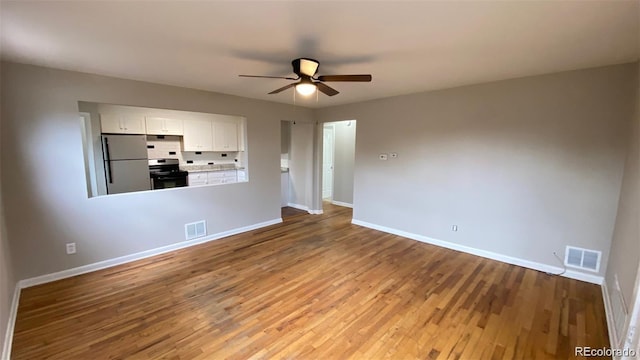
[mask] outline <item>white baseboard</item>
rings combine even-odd
[[[16,284],[12,301],[9,314],[7,326],[4,338],[4,343],[0,359],[5,360],[10,360],[10,356],[11,352],[13,336],[14,332],[21,289],[18,284]]]
[[[82,266],[53,273],[18,281],[19,288],[25,288],[50,282],[99,270],[150,257],[188,247],[204,243],[226,237],[260,228],[280,223],[283,221],[280,217],[272,220],[226,231],[200,238],[182,242],[158,248],[120,257]]]
[[[305,211],[309,211],[309,210],[308,206],[292,203],[288,203],[287,206],[290,207]]]
[[[616,333],[613,311],[611,300],[606,281],[603,281],[601,287],[603,299],[605,310],[605,315],[607,323],[608,330],[610,343],[610,348],[618,348],[618,342],[619,340]]]
[[[303,205],[292,203],[288,203],[287,206],[290,207],[305,211],[306,211],[310,214],[323,214],[323,210],[322,209],[318,210],[315,210],[309,209],[309,207],[305,205]]]
[[[484,250],[474,248],[428,237],[366,222],[356,219],[352,219],[353,224],[397,235],[422,242],[442,247],[475,255],[490,259],[524,267],[549,273],[558,273],[562,272],[562,268],[545,264],[509,256]],[[561,276],[600,285],[603,283],[603,277],[595,275],[587,274],[572,270],[568,270]]]
[[[332,200],[331,203],[334,205],[346,207],[351,208],[353,208],[353,204],[348,203],[344,202],[336,201]]]

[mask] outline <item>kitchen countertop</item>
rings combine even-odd
[[[191,173],[196,172],[209,172],[216,171],[237,170],[243,170],[245,167],[238,167],[234,164],[207,165],[197,165],[189,164],[187,165],[180,165],[180,170],[187,171]]]

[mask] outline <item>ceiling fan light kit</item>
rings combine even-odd
[[[316,85],[311,83],[307,83],[301,82],[303,83],[300,83],[295,86],[296,90],[299,94],[304,96],[308,96],[312,94],[316,91]]]
[[[327,85],[323,82],[370,82],[372,78],[371,74],[351,75],[321,75],[314,79],[319,67],[319,61],[308,58],[299,58],[292,61],[293,72],[298,76],[297,78],[272,76],[246,75],[238,75],[241,77],[274,78],[298,81],[297,83],[290,84],[268,93],[273,94],[279,93],[292,87],[301,95],[308,96],[312,94],[317,90],[329,96],[334,96],[340,92]]]

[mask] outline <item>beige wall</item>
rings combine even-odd
[[[613,277],[617,276],[622,293],[628,307],[633,306],[634,300],[633,295],[640,258],[640,145],[640,89],[636,88],[636,115],[628,131],[628,151],[626,159],[623,179],[612,242],[608,268],[606,275],[607,288],[610,294],[615,290],[615,281]],[[629,314],[631,314],[631,308],[627,308]]]
[[[333,123],[335,132],[334,176],[333,185],[333,200],[348,204],[353,204],[353,187],[355,156],[356,126],[356,121],[342,121]]]
[[[566,244],[602,251],[604,258],[599,275],[604,274],[616,213],[626,151],[625,140],[628,122],[633,114],[636,64],[622,65],[544,75],[377,100],[317,110],[316,117],[320,122],[356,119],[358,124],[355,172],[354,219],[373,224],[537,263],[558,266],[553,251],[563,256]],[[378,161],[378,153],[398,152],[399,156],[396,160]],[[459,232],[451,232],[451,225],[458,225]]]
[[[185,241],[183,224],[206,219],[209,235],[280,218],[280,121],[294,119],[311,121],[312,113],[309,109],[201,91],[2,62],[2,188],[6,209],[7,234],[11,244],[16,278],[24,279]],[[202,112],[243,115],[247,118],[247,127],[250,182],[219,186],[187,188],[87,198],[78,114],[78,101],[83,101]],[[65,255],[65,245],[76,241],[78,254],[71,256]]]
[[[314,124],[310,122],[297,121],[291,124],[290,131],[289,175],[289,203],[305,208],[313,210],[312,198],[313,198],[312,188],[313,174],[313,160],[312,162],[314,147],[313,139],[314,133]]]

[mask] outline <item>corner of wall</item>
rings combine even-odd
[[[4,334],[2,346],[2,351],[0,354],[0,360],[10,360],[11,356],[12,343],[19,302],[21,291],[20,285],[17,282],[14,287],[13,295],[9,310],[9,312],[6,327]]]
[[[632,310],[627,308],[636,302],[640,280],[638,273],[640,262],[638,254],[637,240],[640,235],[637,222],[640,211],[638,203],[640,199],[640,131],[640,62],[636,62],[636,67],[634,95],[635,105],[630,118],[627,142],[627,151],[614,227],[611,239],[611,243],[607,267],[602,288],[609,334],[612,347],[618,347],[622,338],[626,338],[625,332],[629,328]]]
[[[14,326],[16,318],[20,290],[14,276],[13,261],[10,252],[10,248],[7,234],[5,218],[4,204],[2,196],[2,182],[1,177],[2,171],[0,166],[0,298],[0,337],[1,341],[0,346],[1,351],[0,355],[0,359],[5,360],[9,360],[10,356]]]

